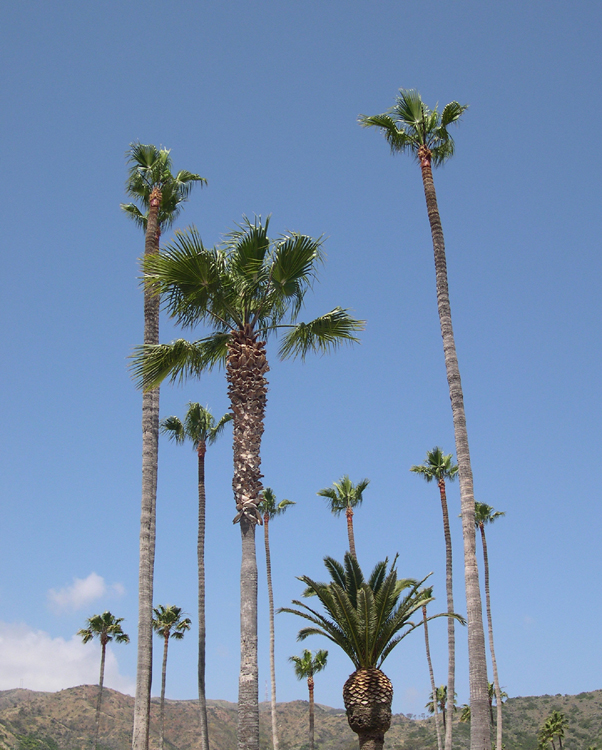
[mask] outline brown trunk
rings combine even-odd
[[[271,710],[272,732],[273,750],[278,750],[278,740],[276,710],[276,691],[275,668],[275,643],[274,620],[274,610],[273,593],[271,571],[271,561],[269,539],[269,514],[265,513],[263,517],[264,523],[264,535],[267,578],[269,605],[269,623],[270,645],[270,664],[271,686]]]
[[[162,667],[161,698],[160,696],[160,750],[163,750],[164,746],[165,726],[165,699],[166,677],[166,670],[168,651],[169,635],[169,631],[163,633],[164,641],[164,647]]]
[[[474,491],[461,382],[453,332],[448,288],[444,238],[437,203],[432,174],[430,150],[423,146],[418,152],[433,244],[436,275],[437,301],[443,343],[445,363],[451,403],[459,474],[464,551],[468,633],[469,677],[471,713],[471,750],[490,750],[490,724],[487,691],[487,671],[481,600],[476,556]],[[453,704],[453,694],[449,699]]]
[[[346,509],[347,529],[348,533],[349,549],[351,555],[357,560],[355,544],[354,538],[353,523],[353,510],[349,505]]]
[[[142,414],[142,491],[140,535],[138,640],[136,688],[132,745],[133,750],[148,750],[149,738],[150,702],[152,675],[152,618],[155,536],[159,422],[159,387],[143,393]],[[159,343],[159,298],[152,295],[149,289],[144,290],[144,345],[155,345]],[[145,237],[145,257],[159,252],[159,233],[158,214],[162,197],[160,189],[156,188],[151,193],[148,219]]]
[[[260,448],[264,425],[267,385],[264,375],[269,369],[265,355],[265,344],[257,341],[251,331],[235,331],[232,335],[228,348],[227,376],[229,397],[234,418],[233,424],[234,471],[233,486],[237,515],[234,520],[240,523],[242,547],[241,570],[241,656],[239,680],[238,719],[238,750],[259,750],[258,670],[257,655],[257,571],[255,537],[255,525],[262,522],[257,506],[262,490],[260,464]]]
[[[455,687],[455,626],[453,617],[447,617],[448,639],[448,674],[447,695],[452,696],[452,700],[447,700],[446,713],[445,750],[452,750],[452,736]],[[454,613],[453,592],[452,559],[452,545],[446,495],[445,481],[442,477],[438,482],[442,509],[446,555],[446,579],[447,609],[448,613]]]
[[[205,613],[205,570],[204,561],[206,500],[205,495],[205,463],[206,445],[205,440],[201,440],[197,446],[198,464],[198,527],[197,550],[198,576],[198,686],[200,730],[200,742],[201,750],[209,750],[208,728],[205,681],[206,663],[206,636]]]
[[[423,621],[426,653],[433,698],[433,704],[438,750],[442,750],[442,743],[440,721],[436,697],[436,687],[430,651],[428,631],[427,612],[426,606],[423,606],[422,610],[423,614]]]
[[[314,681],[312,676],[308,676],[308,680],[309,702],[309,750],[314,750]]]
[[[343,688],[343,697],[348,722],[351,729],[358,734],[359,748],[366,750],[382,750],[384,743],[384,736],[390,727],[393,690],[391,682],[381,670],[373,668],[371,669],[359,669],[350,675]]]

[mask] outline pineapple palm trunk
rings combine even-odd
[[[353,510],[349,505],[346,509],[347,529],[348,533],[349,549],[351,555],[357,560],[355,544],[354,538],[353,521]]]
[[[160,750],[163,750],[164,746],[165,728],[165,699],[166,677],[166,672],[169,638],[169,632],[163,634],[164,640],[164,645],[162,667],[161,696],[160,699]]]
[[[496,699],[496,750],[502,750],[502,707],[501,692],[496,659],[495,655],[491,609],[490,601],[489,574],[488,555],[485,531],[482,523],[480,528],[483,551],[484,569],[484,580],[489,641]]]
[[[200,730],[200,740],[201,750],[209,750],[208,727],[205,680],[206,666],[206,635],[205,612],[205,567],[204,562],[206,501],[205,494],[205,464],[206,442],[202,439],[197,446],[198,464],[198,526],[197,549],[198,575],[198,686]]]
[[[278,750],[278,739],[276,709],[276,689],[275,666],[275,646],[274,611],[273,592],[271,570],[271,560],[269,540],[269,514],[264,512],[264,535],[266,562],[269,608],[270,661],[271,689],[271,712],[272,730],[273,750]]]
[[[452,410],[460,486],[462,527],[463,533],[468,631],[469,677],[471,714],[471,750],[490,750],[490,721],[488,709],[486,656],[476,551],[473,481],[466,425],[462,388],[453,332],[448,287],[444,239],[432,174],[430,150],[423,146],[418,152],[429,221],[431,229],[435,263],[437,300],[444,352],[444,356]],[[453,694],[448,698],[453,705]]]
[[[349,725],[352,730],[358,734],[359,746],[360,750],[382,750],[384,743],[384,736],[390,727],[391,719],[391,707],[393,695],[393,688],[389,679],[381,670],[374,668],[360,668],[350,675],[343,688],[343,698]]]
[[[152,619],[155,537],[159,423],[159,386],[144,393],[142,407],[142,488],[139,565],[139,604],[136,688],[132,745],[133,750],[148,750],[152,672]],[[155,345],[159,344],[159,297],[153,295],[149,289],[144,290],[144,345]],[[162,198],[161,191],[156,187],[151,193],[145,240],[145,257],[158,253],[160,226],[157,218]]]
[[[99,691],[97,700],[96,715],[95,738],[95,748],[98,749],[100,722],[100,715],[101,711],[105,666],[106,648],[107,640],[101,636],[101,659],[99,681]]]
[[[315,716],[314,695],[314,681],[313,676],[309,675],[308,680],[309,704],[309,750],[314,750],[314,738],[315,734],[314,723]]]
[[[233,433],[234,467],[233,487],[237,513],[235,520],[240,522],[242,547],[240,603],[241,613],[241,654],[238,701],[238,750],[259,750],[258,670],[257,653],[257,570],[255,536],[255,526],[262,521],[257,507],[262,489],[260,466],[260,448],[264,425],[267,385],[264,375],[269,369],[265,355],[265,343],[256,341],[256,336],[249,330],[232,331],[228,349],[227,374],[229,396],[233,415]]]
[[[438,750],[442,750],[442,743],[440,719],[436,698],[436,686],[432,664],[429,641],[427,615],[427,609],[424,605],[422,609],[423,615],[423,619],[425,642],[426,653],[433,698],[433,713],[434,713]]]
[[[452,699],[447,701],[446,710],[445,750],[452,750],[452,738],[455,686],[455,627],[453,617],[447,617],[448,635],[448,677],[447,694]],[[442,477],[438,483],[442,509],[446,555],[446,582],[447,604],[448,613],[454,613],[453,592],[452,559],[452,547],[446,493],[445,481]]]

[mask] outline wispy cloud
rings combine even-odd
[[[50,589],[47,596],[50,608],[57,614],[64,611],[76,611],[107,595],[122,596],[125,592],[124,586],[118,582],[108,586],[103,577],[93,572],[84,579],[74,578],[73,584],[57,590]]]
[[[84,645],[78,637],[74,635],[69,641],[62,638],[52,638],[47,632],[34,630],[25,624],[4,623],[0,621],[0,690],[22,687],[27,689],[45,691],[55,691],[82,684],[98,684],[100,657],[99,649],[90,644]],[[109,645],[107,651],[105,673],[105,685],[130,695],[134,694],[134,680],[120,674],[117,660]]]

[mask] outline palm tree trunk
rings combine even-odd
[[[269,541],[269,514],[265,513],[263,517],[264,523],[264,535],[267,578],[269,605],[269,623],[270,645],[270,664],[271,686],[271,710],[272,730],[273,750],[278,750],[278,740],[276,710],[276,690],[275,667],[275,648],[274,615],[273,590],[271,572],[271,561]]]
[[[152,675],[152,617],[155,539],[159,422],[159,387],[143,393],[142,414],[142,488],[139,566],[139,605],[136,689],[132,746],[133,750],[148,750],[150,714],[150,702]],[[151,193],[145,240],[145,256],[159,252],[159,234],[158,213],[162,198],[161,191],[156,188]],[[159,344],[159,298],[152,295],[149,289],[144,290],[144,344]]]
[[[452,325],[448,286],[444,239],[432,174],[430,151],[422,146],[418,153],[420,161],[425,195],[434,251],[438,310],[444,349],[444,356],[452,410],[459,473],[464,552],[468,632],[469,678],[471,714],[471,750],[490,750],[490,725],[487,694],[487,671],[481,600],[476,555],[474,492],[462,389]],[[453,695],[448,699],[453,703]]]
[[[501,692],[496,659],[495,655],[491,609],[490,601],[489,574],[488,556],[486,539],[484,525],[481,523],[480,528],[483,551],[484,569],[484,580],[489,641],[494,681],[494,686],[496,698],[496,750],[502,750],[502,707]]]
[[[165,699],[166,677],[166,670],[168,651],[169,633],[163,634],[164,640],[164,647],[162,667],[161,697],[160,700],[160,750],[163,750],[164,746],[165,725],[164,716]]]
[[[437,739],[437,744],[438,750],[442,750],[442,743],[440,721],[439,713],[437,709],[436,692],[436,686],[430,652],[427,617],[427,609],[425,605],[422,609],[424,629],[426,654],[432,690],[434,714]]]
[[[355,544],[354,538],[353,521],[353,510],[349,505],[346,509],[347,529],[348,533],[349,549],[351,555],[357,560]]]
[[[197,450],[198,458],[198,529],[197,550],[198,574],[198,683],[201,750],[209,750],[208,725],[206,699],[205,677],[206,667],[206,635],[205,612],[205,574],[204,557],[205,535],[205,469],[204,465],[206,450],[206,444],[204,440],[199,442]]]
[[[309,702],[309,750],[314,750],[314,681],[312,676],[308,676],[308,680]]]
[[[101,709],[105,667],[106,647],[107,640],[103,640],[101,635],[101,659],[99,681],[99,689],[97,701],[96,714],[95,739],[95,748],[98,750],[99,733],[100,723],[100,717]]]
[[[264,375],[269,369],[265,355],[265,344],[257,341],[253,335],[242,332],[233,332],[228,348],[227,376],[230,401],[233,414],[233,436],[234,468],[233,487],[237,513],[235,521],[240,522],[242,548],[240,589],[241,649],[238,702],[238,750],[259,750],[258,668],[257,651],[257,570],[255,536],[255,525],[262,522],[257,506],[262,490],[260,464],[260,448],[264,425],[267,385]]]
[[[447,717],[445,739],[445,750],[452,750],[452,736],[455,687],[455,625],[453,617],[447,617],[448,637],[448,674],[447,695],[452,696],[452,700],[447,702]],[[454,613],[453,592],[452,559],[452,546],[446,495],[445,482],[443,478],[438,481],[442,509],[446,555],[446,581],[447,607],[448,613]]]

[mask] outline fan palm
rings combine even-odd
[[[123,632],[121,625],[124,618],[116,618],[109,611],[105,611],[102,615],[94,615],[86,620],[86,627],[78,631],[77,635],[81,637],[84,644],[87,643],[95,638],[99,639],[101,646],[101,658],[99,682],[99,690],[96,709],[95,744],[95,748],[98,748],[100,717],[103,690],[106,648],[107,644],[114,640],[118,643],[129,643],[129,636]]]
[[[183,422],[176,416],[170,416],[161,422],[161,430],[179,445],[189,439],[197,453],[198,465],[198,523],[197,546],[198,582],[198,680],[201,750],[209,750],[208,727],[205,683],[206,661],[205,587],[205,567],[204,563],[205,531],[205,458],[207,447],[216,441],[225,426],[232,418],[232,414],[226,414],[217,422],[209,410],[195,402],[189,402],[188,409]]]
[[[295,674],[299,680],[307,679],[308,690],[309,694],[309,750],[314,750],[314,674],[324,669],[327,663],[328,651],[324,650],[319,650],[314,653],[305,648],[301,656],[292,656],[288,659],[294,664]]]
[[[483,620],[478,574],[474,520],[474,492],[462,388],[451,318],[444,239],[431,168],[442,164],[454,154],[454,142],[448,128],[460,119],[467,107],[454,101],[446,105],[441,111],[428,109],[417,91],[400,89],[395,105],[386,113],[373,116],[359,116],[361,126],[379,128],[393,151],[414,155],[420,165],[434,252],[438,309],[453,419],[457,459],[459,468],[467,608],[470,699],[473,716],[471,727],[471,750],[490,750],[490,724],[487,702],[487,670]],[[451,750],[451,744],[446,736],[446,750]]]
[[[294,232],[272,241],[267,234],[269,222],[256,218],[254,224],[245,218],[219,248],[205,249],[196,228],[177,234],[175,241],[161,254],[148,257],[145,262],[146,285],[164,298],[168,313],[187,328],[204,323],[209,330],[204,337],[192,343],[181,339],[165,345],[145,345],[138,350],[134,365],[135,374],[145,389],[156,387],[167,376],[174,382],[209,371],[217,365],[225,365],[231,409],[233,414],[234,462],[233,487],[237,512],[233,522],[240,524],[242,548],[241,573],[241,667],[239,681],[239,721],[238,740],[241,750],[258,750],[257,577],[255,526],[262,521],[258,505],[261,493],[260,451],[266,403],[268,363],[265,350],[267,338],[284,329],[279,352],[281,358],[304,357],[311,352],[327,352],[346,342],[354,342],[364,325],[339,307],[307,324],[296,322],[306,294],[316,276],[316,268],[321,259],[321,241]]]
[[[421,588],[426,578],[421,581],[397,578],[396,559],[388,570],[388,560],[377,563],[367,582],[355,557],[349,552],[344,555],[344,565],[327,556],[324,561],[331,578],[330,583],[319,583],[303,575],[299,579],[307,585],[306,595],[316,595],[325,609],[325,616],[300,601],[294,599],[292,604],[301,609],[285,608],[279,610],[299,615],[314,624],[299,631],[298,640],[303,640],[311,635],[322,635],[338,645],[352,660],[355,670],[344,685],[343,694],[349,725],[358,735],[360,747],[366,750],[376,750],[383,747],[384,736],[390,725],[393,690],[390,680],[379,668],[395,646],[412,631],[423,624],[422,620],[414,624],[410,619],[414,613],[433,601],[432,588]],[[446,613],[426,619],[450,615]]]
[[[484,580],[489,641],[492,663],[496,701],[496,748],[501,750],[503,746],[502,741],[502,692],[500,687],[497,664],[495,654],[490,597],[488,552],[485,531],[485,525],[493,523],[499,518],[506,514],[495,510],[485,503],[475,502],[475,525],[480,531],[483,551],[484,569]],[[491,722],[493,720],[490,696],[490,706]]]
[[[363,499],[363,492],[371,481],[368,479],[363,479],[355,485],[352,483],[348,475],[344,475],[338,482],[334,482],[332,487],[321,489],[317,494],[322,497],[326,498],[330,511],[336,516],[345,511],[347,522],[347,527],[350,553],[356,558],[353,524],[353,508],[359,506]]]
[[[164,711],[168,646],[170,637],[177,640],[183,639],[185,632],[189,630],[191,625],[191,620],[188,618],[183,618],[181,608],[173,605],[158,605],[153,611],[154,616],[152,622],[153,629],[164,641],[160,706],[160,748],[163,750],[164,744]]]
[[[443,520],[443,524],[446,555],[446,591],[448,612],[454,612],[453,593],[452,548],[449,518],[446,495],[446,480],[453,481],[457,477],[458,467],[452,462],[452,454],[445,455],[440,447],[436,447],[427,452],[425,462],[421,465],[413,465],[410,470],[422,476],[426,482],[436,481],[439,489]],[[448,618],[448,678],[447,689],[450,694],[455,694],[455,630],[453,618]],[[448,715],[443,717],[446,736],[446,748],[450,747],[452,736],[452,719],[451,715],[452,707],[448,706],[447,711]]]
[[[294,502],[285,499],[277,503],[275,495],[271,488],[265,488],[262,494],[262,499],[259,507],[263,517],[265,551],[269,607],[270,653],[271,697],[271,707],[272,729],[273,749],[278,750],[278,742],[276,710],[275,650],[274,613],[273,592],[271,570],[271,559],[269,539],[269,522],[279,515],[283,514]]]
[[[456,710],[456,696],[454,693],[454,699],[453,703],[449,704],[447,699],[448,693],[448,689],[447,685],[441,685],[434,689],[429,696],[429,701],[425,706],[429,714],[434,714],[439,710],[443,716],[444,728],[446,724],[446,715],[448,715],[449,720],[452,720],[453,714]]]
[[[139,574],[139,608],[136,692],[134,713],[133,750],[148,750],[152,672],[152,613],[155,543],[156,505],[159,423],[159,387],[143,393],[142,415],[142,485]],[[145,232],[145,258],[158,253],[161,230],[171,225],[179,213],[195,182],[206,184],[206,179],[184,170],[172,175],[172,165],[170,150],[133,142],[126,154],[129,170],[125,188],[126,192],[136,202],[120,206]],[[144,345],[159,344],[159,299],[145,289],[144,302]]]

